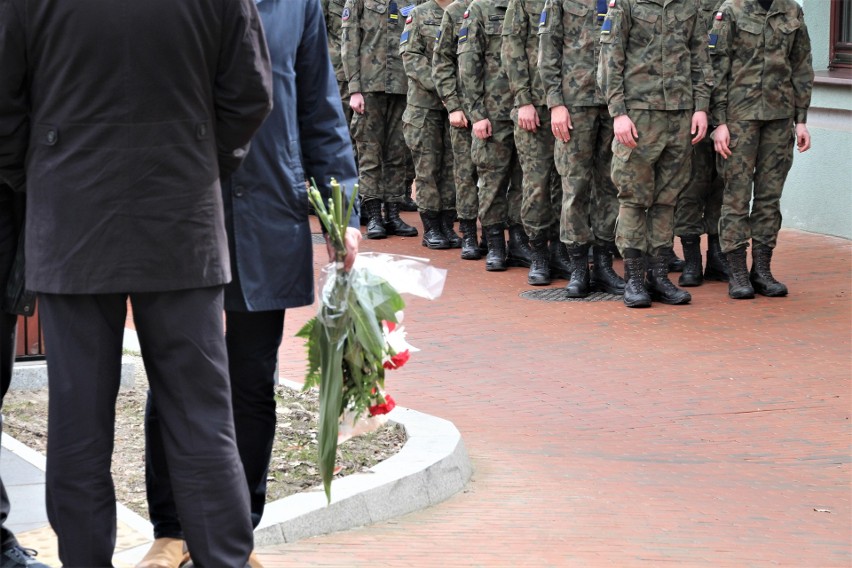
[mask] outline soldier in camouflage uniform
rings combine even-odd
[[[363,207],[368,214],[367,239],[381,239],[388,235],[415,236],[419,233],[400,218],[400,206],[405,196],[406,161],[408,152],[402,130],[402,115],[405,109],[407,82],[399,54],[399,40],[406,17],[414,7],[414,0],[399,4],[394,0],[347,0],[341,16],[342,33],[341,55],[350,93],[350,105],[354,112],[351,128],[358,150],[359,174],[359,191]],[[381,207],[384,201],[387,223],[383,223]]]
[[[625,260],[625,304],[629,307],[648,307],[652,299],[669,304],[686,304],[692,299],[689,293],[674,286],[669,279],[665,251],[673,241],[673,214],[677,197],[689,181],[691,165],[691,145],[705,137],[712,73],[706,52],[706,30],[700,25],[696,0],[610,0],[606,17],[601,29],[601,59],[598,69],[598,80],[614,122],[614,141],[611,174],[617,188],[620,207],[616,230],[616,243]],[[644,278],[646,255],[648,260],[647,279]]]
[[[347,125],[351,124],[353,112],[349,104],[349,90],[343,66],[341,55],[341,34],[342,15],[344,8],[345,0],[321,0],[326,24],[327,38],[329,53],[339,90],[344,114]],[[352,143],[357,164],[357,146],[353,138]]]
[[[441,4],[448,5],[452,0],[429,0],[414,9],[408,17],[400,41],[400,53],[408,80],[407,107],[403,116],[403,132],[414,161],[416,190],[423,231],[422,245],[432,249],[461,248],[461,238],[454,232],[453,225],[456,214],[455,189],[452,177],[453,157],[449,134],[450,128],[448,114],[437,94],[431,72],[433,52],[444,11]]]
[[[539,28],[540,39],[539,70],[546,92],[546,102],[550,109],[551,127],[556,140],[555,155],[556,165],[562,181],[561,226],[561,239],[566,243],[573,262],[573,269],[567,292],[570,297],[584,297],[590,292],[590,277],[587,259],[589,246],[593,244],[594,278],[597,288],[612,294],[624,294],[624,281],[612,269],[616,219],[618,212],[617,191],[610,177],[613,135],[612,119],[596,81],[601,27],[607,10],[607,0],[548,0],[542,13]]]
[[[794,144],[801,153],[810,149],[811,139],[806,124],[814,77],[810,41],[802,9],[795,0],[727,0],[717,12],[709,39],[709,48],[716,78],[712,101],[712,120],[718,125],[713,134],[715,150],[719,154],[718,167],[725,184],[720,223],[720,239],[730,267],[729,296],[736,299],[752,298],[755,292],[769,297],[786,296],[788,288],[772,276],[770,265],[782,219],[779,204],[785,180],[792,164]],[[746,252],[750,238],[753,246],[751,273],[747,270]]]
[[[513,98],[509,90],[508,78],[501,59],[502,30],[505,19],[508,0],[473,0],[464,15],[458,39],[459,74],[462,82],[463,104],[473,126],[471,155],[479,176],[479,217],[487,236],[486,271],[504,271],[509,264],[530,266],[529,246],[514,240],[507,256],[504,226],[507,221],[512,226],[520,226],[521,173],[514,141],[514,129],[510,114],[513,106]]]
[[[503,32],[501,53],[515,105],[511,113],[514,124],[514,137],[523,173],[521,218],[524,226],[516,231],[523,230],[529,241],[532,251],[532,260],[527,280],[530,285],[549,285],[552,277],[570,278],[567,254],[559,240],[559,219],[561,207],[561,186],[554,163],[554,139],[550,127],[550,119],[546,104],[544,89],[538,71],[538,26],[545,0],[509,0]],[[549,240],[554,245],[552,255],[548,248]],[[510,226],[510,241],[514,237]]]
[[[449,114],[450,136],[453,154],[453,171],[456,193],[456,206],[462,238],[461,258],[467,260],[480,260],[481,252],[477,243],[476,222],[478,211],[478,201],[477,174],[471,158],[471,127],[462,106],[461,82],[458,72],[458,36],[464,20],[463,16],[471,0],[455,0],[445,8],[433,53],[432,68],[432,76],[438,95]]]
[[[701,285],[705,279],[728,282],[727,266],[721,251],[718,233],[718,223],[720,215],[724,185],[716,170],[713,143],[709,136],[693,146],[692,171],[690,181],[678,198],[675,210],[675,235],[680,237],[685,259],[678,282],[680,286],[689,287]],[[703,29],[709,30],[717,9],[724,0],[699,0],[699,20]],[[708,237],[706,270],[702,273],[701,237],[706,232]]]

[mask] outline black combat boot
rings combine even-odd
[[[385,210],[386,216],[385,229],[388,235],[393,235],[409,237],[417,236],[419,234],[417,229],[409,225],[402,220],[400,216],[400,203],[385,203]]]
[[[752,252],[752,265],[750,275],[750,280],[755,292],[768,297],[782,297],[788,295],[788,288],[782,283],[777,281],[773,276],[771,272],[770,267],[773,249],[765,245],[754,245]]]
[[[499,223],[484,228],[487,234],[487,239],[488,249],[486,259],[486,271],[504,271],[507,269],[506,248],[506,243],[503,224]]]
[[[680,237],[684,255],[685,261],[681,276],[679,277],[678,284],[684,287],[695,287],[700,286],[703,282],[702,259],[700,244],[700,235],[688,235]]]
[[[625,288],[624,287],[623,299],[625,306],[632,308],[641,308],[650,307],[652,302],[645,285],[645,259],[640,250],[634,249],[625,249],[624,254]]]
[[[669,272],[680,272],[684,269],[685,261],[678,257],[674,251],[673,247],[670,247],[661,254],[666,258],[667,262],[667,267]]]
[[[529,241],[532,252],[532,260],[528,275],[528,284],[535,286],[540,286],[549,285],[551,282],[549,263],[549,251],[546,237],[542,236]]]
[[[571,260],[566,245],[557,238],[550,240],[549,247],[550,254],[549,258],[551,277],[555,279],[563,279],[570,280],[572,271]]]
[[[482,254],[477,243],[477,227],[476,220],[459,220],[459,227],[462,234],[461,258],[465,260],[478,260],[482,258]]]
[[[384,225],[382,217],[382,202],[377,199],[371,199],[362,203],[362,209],[366,211],[367,221],[366,225],[367,229],[366,235],[368,239],[383,239],[387,237],[387,232]]]
[[[652,299],[666,304],[675,305],[688,304],[691,300],[691,296],[687,291],[677,288],[668,278],[667,258],[661,255],[648,258],[647,280],[646,285],[649,293]]]
[[[462,248],[462,239],[454,230],[453,224],[456,217],[456,210],[443,210],[441,213],[441,225],[443,234],[447,238],[450,248]]]
[[[568,247],[568,254],[571,261],[572,269],[570,280],[566,287],[566,296],[573,298],[583,298],[589,295],[590,291],[590,273],[588,261],[588,256],[589,244],[575,245]]]
[[[730,272],[729,283],[729,296],[734,299],[750,299],[754,298],[754,289],[750,282],[746,256],[746,244],[730,252],[726,253],[726,257]]]
[[[704,279],[708,281],[720,281],[725,282],[729,281],[730,273],[725,255],[722,252],[718,234],[708,234],[708,241],[707,260],[704,275]]]
[[[451,248],[448,241],[442,230],[441,219],[441,213],[436,211],[422,211],[420,215],[423,226],[423,230],[422,245],[431,249],[439,250]]]
[[[400,205],[400,210],[407,212],[414,212],[418,211],[417,203],[412,197],[412,185],[408,185],[404,193],[404,197],[403,201]]]
[[[613,243],[604,243],[592,246],[593,254],[593,265],[592,278],[595,282],[595,287],[599,290],[610,294],[623,295],[625,287],[625,282],[613,269],[613,255],[612,250],[615,248]]]
[[[508,243],[507,262],[508,266],[526,267],[530,267],[532,260],[532,252],[529,244],[529,240],[522,225],[520,224],[511,224],[508,229],[509,235]]]

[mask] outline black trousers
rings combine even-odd
[[[15,254],[17,243],[18,229],[12,205],[11,191],[8,187],[0,186],[0,296],[2,296]],[[11,381],[14,362],[17,316],[0,312],[0,435],[2,435],[2,403]],[[10,503],[4,485],[0,479],[0,548],[5,548],[16,543],[15,536],[4,527],[10,511]]]
[[[222,287],[163,292],[129,294],[154,404],[160,409],[161,439],[164,457],[168,463],[175,504],[196,566],[230,568],[245,566],[253,545],[247,490],[235,442],[222,319]],[[47,349],[50,394],[46,482],[48,517],[58,538],[59,556],[65,567],[110,567],[116,536],[116,502],[110,467],[114,436],[115,403],[120,381],[122,343],[128,294],[77,295],[40,294],[39,305]]]
[[[276,425],[276,407],[274,391],[277,356],[283,334],[284,310],[253,312],[226,311],[226,341],[237,444],[250,496],[252,526],[256,527],[262,518],[266,497],[267,477]],[[149,397],[146,420],[146,482],[150,516],[156,538],[183,538],[185,522],[176,509],[170,479],[170,465],[164,455],[161,437],[162,408]],[[190,544],[191,555],[196,556]]]

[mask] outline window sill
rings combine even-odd
[[[837,85],[852,86],[852,68],[843,68],[839,69],[817,71],[815,74],[814,85]]]

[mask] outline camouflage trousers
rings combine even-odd
[[[613,122],[606,106],[576,107],[569,109],[573,128],[569,142],[556,141],[555,155],[556,167],[561,177],[562,189],[560,240],[570,246],[614,241],[616,220],[619,206],[616,188],[611,179],[611,171],[613,136]]]
[[[514,224],[521,224],[520,214],[522,195],[522,178],[520,165],[514,141],[514,127],[511,120],[491,120],[492,136],[485,140],[481,140],[473,135],[471,146],[471,157],[479,176],[479,217],[482,225],[486,226],[508,222]]]
[[[351,135],[351,130],[352,118],[354,113],[350,105],[350,100],[348,82],[346,81],[338,81],[338,88],[340,93],[342,106],[345,119]],[[357,164],[358,157],[357,150],[357,146],[353,137],[352,141],[353,153]]]
[[[466,128],[449,127],[453,154],[453,173],[456,191],[456,207],[459,220],[475,220],[478,215],[479,202],[478,197],[478,176],[471,157],[472,132],[470,125]]]
[[[406,95],[379,93],[363,93],[365,102],[363,114],[354,113],[351,125],[351,130],[357,146],[359,171],[359,191],[362,201],[377,199],[387,202],[398,203],[403,201],[405,186],[405,162],[409,157],[409,152],[404,140],[402,128],[402,116],[406,106]]]
[[[408,105],[403,115],[403,130],[406,143],[412,154],[416,176],[415,183],[418,208],[421,211],[431,211],[454,210],[456,206],[455,186],[452,178],[453,166],[453,155],[449,132],[450,128],[448,114],[445,110],[433,110]]]
[[[522,191],[521,218],[526,233],[530,239],[549,237],[553,226],[558,224],[561,207],[561,183],[554,164],[554,147],[555,139],[551,131],[549,110],[545,107],[537,107],[540,123],[535,133],[525,130],[517,125],[517,108],[511,112],[514,123],[514,137],[522,173]]]
[[[678,197],[674,215],[675,223],[674,234],[678,236],[699,235],[703,234],[714,235],[718,233],[718,227],[722,203],[722,197],[724,185],[717,171],[715,162],[716,156],[712,140],[708,137],[693,146],[692,158],[691,178],[687,186]]]
[[[658,256],[672,244],[674,209],[678,196],[689,181],[691,158],[691,137],[690,133],[692,112],[687,110],[668,111],[631,109],[628,113],[638,132],[637,147],[632,149],[614,140],[611,173],[613,182],[618,189],[619,211],[616,227],[616,245],[623,255],[625,249],[637,249],[651,256]]]
[[[792,119],[781,120],[729,122],[731,156],[724,160],[717,157],[717,165],[725,186],[719,225],[720,242],[723,252],[729,252],[748,244],[749,239],[758,244],[775,247],[782,220],[780,201],[787,175],[792,165],[795,136]]]

